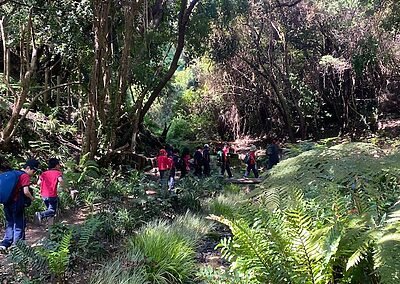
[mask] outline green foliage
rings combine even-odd
[[[138,251],[132,250],[131,251],[120,256],[112,262],[105,263],[103,267],[93,273],[90,278],[90,284],[116,283],[127,284],[146,284],[151,282],[146,281],[144,265],[145,260],[143,256]]]
[[[350,192],[350,188],[362,183],[366,190],[372,191],[374,187],[379,188],[386,185],[380,181],[393,178],[397,180],[396,176],[400,169],[398,166],[399,153],[384,154],[380,149],[370,144],[362,143],[345,143],[325,149],[316,149],[305,152],[295,157],[287,159],[282,161],[272,169],[271,174],[262,185],[262,188],[268,188],[272,190],[282,191],[288,188],[298,188],[307,189],[305,194],[308,196],[317,196],[320,192],[315,188],[318,184],[319,188],[330,185],[332,183],[342,186],[345,194]],[[390,190],[398,191],[397,186]]]
[[[78,227],[74,232],[75,240],[79,240],[74,244],[74,251],[76,257],[82,260],[88,259],[102,255],[104,251],[103,247],[101,245],[101,234],[100,234],[103,222],[100,218],[95,216],[86,220],[84,224]]]
[[[63,279],[66,271],[68,267],[70,258],[70,249],[69,249],[72,236],[72,232],[70,231],[64,235],[61,241],[56,249],[48,251],[49,250],[39,250],[40,254],[47,259],[50,273],[54,275],[58,279]]]
[[[229,194],[221,194],[216,197],[212,198],[209,199],[208,204],[208,209],[210,213],[215,215],[227,217],[234,217],[235,213],[237,209],[235,209],[243,204],[248,202],[245,196],[243,195],[231,193]]]
[[[146,271],[146,279],[151,283],[184,283],[194,277],[195,273],[195,248],[201,238],[209,229],[210,225],[196,216],[187,213],[185,216],[179,217],[170,224],[162,220],[152,222],[141,228],[137,235],[131,239],[128,245],[129,250],[139,251],[146,260],[144,267]]]
[[[173,229],[165,222],[159,221],[160,222],[151,223],[142,229],[134,239],[130,243],[130,247],[137,249],[150,261],[146,265],[146,270],[150,283],[166,283],[175,282],[179,283],[183,282],[193,275],[195,270],[195,265],[194,256],[195,258],[194,243],[192,240],[188,241],[187,237],[180,234]]]
[[[173,119],[172,124],[167,136],[168,140],[168,141],[179,140],[196,140],[196,130],[187,119],[188,118],[181,117],[177,117]]]
[[[29,274],[29,270],[40,272],[41,273],[35,276],[42,280],[46,273],[49,273],[51,277],[59,281],[63,281],[66,272],[70,263],[70,244],[72,236],[72,232],[70,231],[63,235],[60,243],[49,242],[46,246],[33,248],[27,245],[23,242],[18,242],[16,246],[11,251],[11,259],[24,273]]]
[[[212,217],[232,229],[233,237],[223,239],[219,246],[224,257],[232,263],[230,270],[251,277],[252,283],[333,283],[337,281],[341,283],[394,283],[399,280],[400,231],[399,220],[399,157],[397,152],[384,154],[374,146],[360,143],[350,143],[326,148],[310,150],[280,163],[271,173],[258,192],[250,196],[258,195],[258,202],[253,204],[249,203],[236,204],[216,209],[221,215]]]
[[[241,274],[237,271],[231,272],[223,268],[214,268],[210,266],[204,266],[206,267],[201,267],[199,273],[198,271],[197,276],[203,283],[212,284],[251,284],[250,276],[249,278],[246,274]]]

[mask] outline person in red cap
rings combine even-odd
[[[160,175],[160,184],[161,188],[165,188],[167,184],[166,178],[168,177],[167,171],[168,172],[171,168],[172,164],[172,160],[171,159],[167,157],[167,152],[165,149],[161,149],[159,152],[159,156],[157,158],[157,163]]]

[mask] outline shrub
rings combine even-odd
[[[144,265],[147,279],[151,283],[183,283],[194,278],[196,269],[195,253],[195,249],[200,239],[209,229],[211,224],[189,213],[178,218],[170,224],[165,221],[160,220],[152,222],[141,228],[137,235],[129,241],[128,248],[130,250],[138,251],[143,255],[146,260]]]
[[[190,278],[195,273],[195,254],[194,247],[195,243],[193,240],[189,241],[186,237],[180,234],[164,221],[153,222],[141,229],[137,236],[131,241],[129,247],[139,250],[145,257],[148,260],[145,266],[148,279],[151,283],[181,283]]]
[[[90,284],[116,283],[123,284],[141,284],[150,283],[146,279],[145,269],[143,265],[144,263],[144,259],[143,255],[139,252],[135,250],[131,250],[131,251],[122,255],[115,260],[114,261],[105,263],[103,267],[93,273],[90,278]]]

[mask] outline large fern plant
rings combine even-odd
[[[352,143],[323,150],[312,150],[285,161],[274,169],[259,190],[249,194],[254,203],[237,203],[235,209],[216,212],[228,215],[213,216],[214,219],[226,225],[231,229],[233,236],[222,240],[219,246],[224,256],[232,262],[231,270],[250,277],[253,283],[400,283],[400,226],[399,222],[400,170],[400,154],[395,152],[388,155],[371,145],[356,143]],[[213,208],[222,208],[214,204]]]

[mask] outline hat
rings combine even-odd
[[[204,148],[209,148],[209,145],[208,144],[204,144]]]
[[[30,159],[26,161],[24,168],[30,167],[29,168],[34,170],[37,171],[39,166],[39,162],[35,159]]]
[[[255,145],[251,145],[250,150],[251,151],[256,151],[257,149]]]
[[[167,153],[168,152],[164,149],[160,149],[159,154],[162,155],[166,155]]]

